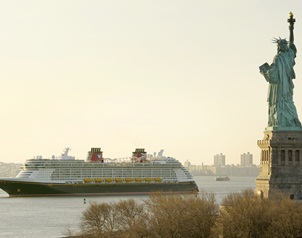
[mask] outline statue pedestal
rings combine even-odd
[[[298,130],[265,130],[263,140],[258,140],[257,144],[261,148],[260,171],[259,175],[256,180],[256,192],[261,194],[264,198],[268,198],[276,193],[281,192],[294,199],[302,199],[302,129]]]

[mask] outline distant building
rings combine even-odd
[[[214,156],[214,166],[225,166],[225,155],[224,155],[221,153]]]
[[[249,167],[253,165],[253,155],[248,152],[248,153],[241,154],[240,163],[241,166],[244,167]]]
[[[184,167],[189,168],[190,168],[191,164],[187,159],[184,164]]]
[[[0,177],[14,177],[19,173],[20,169],[20,167],[23,165],[19,163],[8,163],[0,162]]]
[[[222,166],[216,167],[215,166],[216,170],[215,172],[216,176],[226,175],[231,176],[254,176],[256,177],[259,173],[259,167],[258,167],[254,165],[248,167],[244,167],[237,165],[225,165],[227,166]]]

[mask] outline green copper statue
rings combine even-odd
[[[295,59],[297,50],[294,44],[294,36],[293,32],[295,20],[291,12],[288,20],[290,33],[289,42],[285,39],[274,39],[274,43],[277,43],[277,54],[274,58],[273,62],[270,66],[266,63],[259,67],[261,73],[269,84],[268,95],[267,99],[269,108],[268,113],[268,130],[302,130],[301,126],[293,100],[293,91],[294,85],[292,81],[295,77],[295,73],[293,67],[295,64]]]

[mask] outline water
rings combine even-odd
[[[195,176],[194,179],[198,186],[200,191],[204,191],[209,193],[213,193],[217,202],[217,203],[221,203],[223,199],[227,194],[235,192],[240,192],[246,189],[255,189],[255,185],[256,177],[230,177],[230,181],[215,181],[215,177],[197,176]]]
[[[141,196],[135,197],[129,196],[115,197],[111,196],[95,197],[85,197],[86,201],[84,205],[84,197],[43,197],[9,198],[7,194],[0,189],[0,237],[14,238],[19,237],[27,237],[36,238],[45,237],[53,238],[63,237],[67,229],[76,230],[79,224],[81,213],[88,207],[90,202],[103,202],[118,201],[122,199],[126,199],[133,198],[141,200],[146,199],[146,196]],[[230,181],[215,182],[215,177],[195,176],[194,178],[200,190],[214,194],[217,202],[221,203],[222,199],[228,194],[234,192],[240,192],[248,188],[255,189],[255,177],[231,177]]]

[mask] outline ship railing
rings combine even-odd
[[[118,183],[153,183],[172,182],[177,182],[177,180],[176,178],[164,177],[113,177],[91,178],[87,177],[80,180],[74,181],[68,180],[64,182],[68,184],[76,183],[95,184]]]

